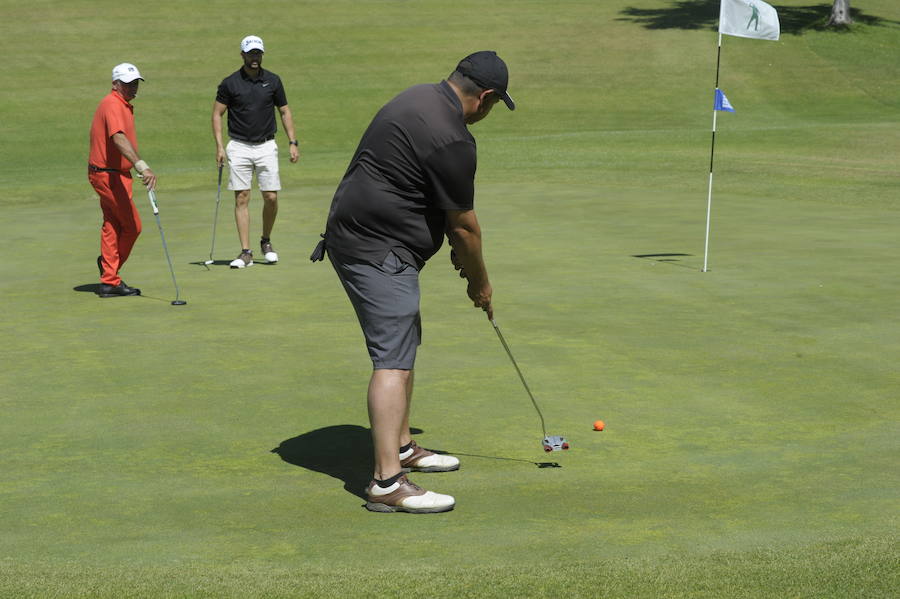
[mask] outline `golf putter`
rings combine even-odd
[[[187,302],[179,297],[180,291],[175,276],[174,270],[167,246],[159,215],[159,211],[154,190],[152,189],[148,189],[149,198],[158,227],[161,236],[162,244],[172,278],[176,293],[176,298],[170,303],[173,305],[186,305]]]
[[[563,436],[555,435],[548,435],[546,431],[544,418],[538,405],[525,379],[512,354],[510,349],[495,320],[491,319],[490,321],[499,339],[514,367],[539,416],[543,435],[542,446],[545,452],[551,452],[569,449],[569,443]]]
[[[211,249],[208,260],[203,263],[207,265],[214,263],[213,256],[215,246],[216,230],[221,191],[223,164],[218,165],[218,185],[213,223]]]

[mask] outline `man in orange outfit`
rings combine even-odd
[[[101,233],[101,254],[97,259],[101,285],[96,293],[101,297],[115,297],[140,295],[140,289],[127,286],[118,274],[142,230],[139,214],[132,200],[132,176],[130,171],[133,166],[148,189],[154,189],[157,177],[138,154],[133,112],[133,107],[130,102],[137,94],[139,82],[143,80],[137,68],[128,62],[115,66],[112,72],[112,91],[102,99],[94,115],[90,132],[89,181],[99,196],[103,217]]]

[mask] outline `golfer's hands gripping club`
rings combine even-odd
[[[141,179],[143,184],[147,187],[148,190],[155,190],[156,188],[157,177],[150,168],[147,168],[139,175]]]
[[[137,173],[136,176],[141,180],[143,185],[147,187],[148,191],[154,191],[156,187],[157,177],[152,171],[149,167],[144,169],[143,173]]]
[[[470,280],[467,289],[467,293],[469,297],[473,302],[475,307],[478,307],[485,311],[488,319],[493,321],[492,292],[492,288],[489,282],[485,281],[484,286],[475,286]]]

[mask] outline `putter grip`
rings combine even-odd
[[[152,190],[148,190],[149,197],[153,212],[156,216],[159,212],[155,196],[155,192]]]

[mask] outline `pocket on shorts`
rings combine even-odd
[[[386,272],[393,275],[398,275],[403,273],[408,270],[410,274],[417,274],[417,269],[413,266],[404,262],[392,251],[389,252],[382,264],[382,269]]]

